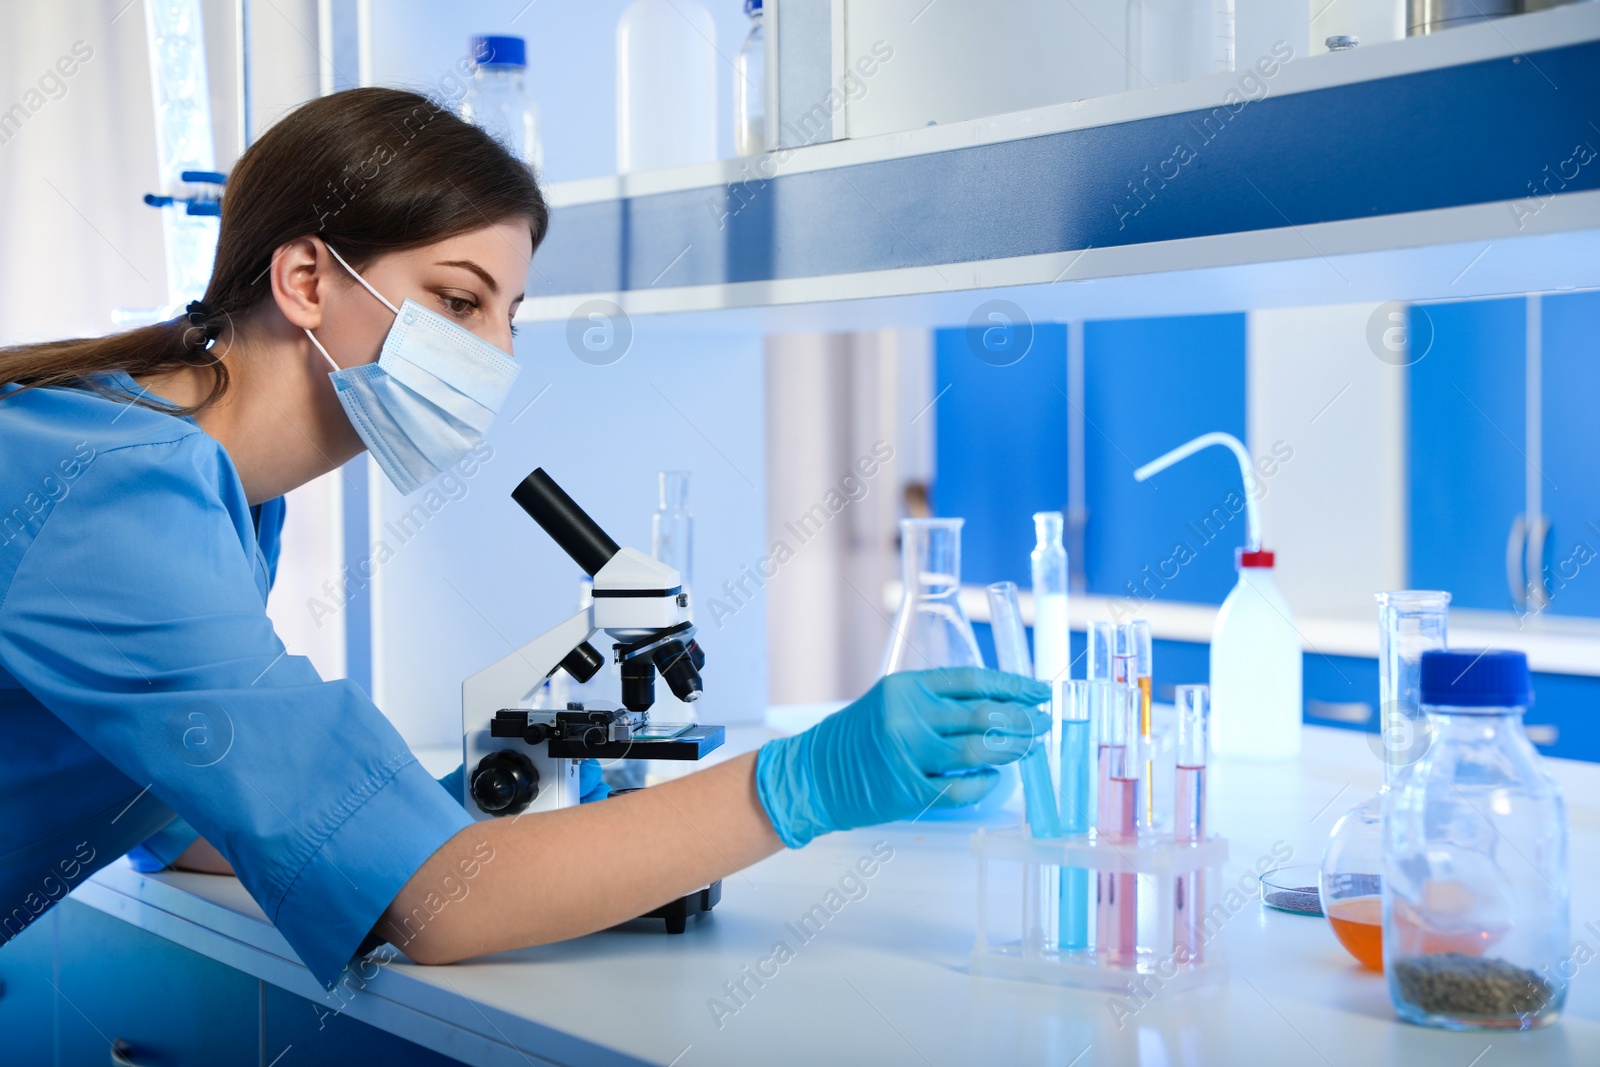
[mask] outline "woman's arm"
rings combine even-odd
[[[492,952],[580,936],[622,922],[734,872],[786,846],[799,847],[822,833],[918,816],[932,807],[972,803],[989,792],[999,778],[994,766],[1015,760],[1050,729],[1050,718],[1036,708],[1051,696],[1048,687],[1032,680],[980,670],[955,669],[889,675],[864,696],[802,734],[769,742],[759,753],[744,755],[687,777],[593,804],[525,817],[484,820],[457,832],[407,880],[373,931],[420,963],[445,963]]]
[[[756,754],[746,754],[692,775],[598,803],[536,815],[481,821],[459,832],[422,866],[390,905],[375,931],[419,963],[446,963],[487,953],[567,939],[615,925],[741,869],[784,847],[756,796]]]
[[[174,869],[213,874],[234,875],[234,871],[227,859],[202,836],[197,839],[182,852],[171,864]]]

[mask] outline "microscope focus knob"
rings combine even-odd
[[[470,788],[471,796],[482,811],[494,816],[514,815],[524,811],[539,794],[539,775],[531,760],[522,753],[507,749],[501,749],[490,753],[482,758],[472,773]]]

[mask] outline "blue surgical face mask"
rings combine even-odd
[[[397,315],[375,363],[340,369],[309,329],[306,334],[335,369],[328,375],[353,426],[386,476],[403,495],[416,491],[481,443],[521,370],[520,365],[489,342],[407,298],[398,310],[328,246],[329,253],[369,292]]]

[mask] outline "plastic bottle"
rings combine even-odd
[[[1134,89],[1180,82],[1235,68],[1235,0],[1130,0],[1127,10],[1127,88]]]
[[[1273,552],[1241,549],[1236,553],[1240,579],[1223,603],[1215,623],[1210,650],[1210,681],[1213,698],[1213,747],[1220,755],[1265,760],[1294,758],[1300,752],[1302,707],[1302,645],[1288,606],[1272,580]]]
[[[634,0],[623,12],[617,27],[617,163],[619,174],[713,160],[717,154],[717,57],[715,24],[706,6],[693,0]]]
[[[734,138],[735,154],[742,156],[759,154],[765,150],[765,54],[762,0],[744,0],[744,11],[752,19],[751,27],[734,61]]]
[[[469,47],[475,62],[472,82],[461,102],[461,117],[488,131],[537,173],[542,170],[543,154],[539,131],[537,106],[528,95],[526,84],[526,49],[523,37],[481,35],[470,38]]]
[[[1302,644],[1288,605],[1272,581],[1273,553],[1262,548],[1255,473],[1249,454],[1235,436],[1208,432],[1134,471],[1135,480],[1142,481],[1207,446],[1220,445],[1231,449],[1239,463],[1246,496],[1248,544],[1237,553],[1239,580],[1224,602],[1216,618],[1210,647],[1211,737],[1213,751],[1220,756],[1268,760],[1294,758],[1300,751],[1303,696],[1302,673]]]

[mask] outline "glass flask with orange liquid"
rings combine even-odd
[[[1351,955],[1372,971],[1382,971],[1382,812],[1385,799],[1405,770],[1426,751],[1430,738],[1426,716],[1421,712],[1419,685],[1421,656],[1427,650],[1445,648],[1450,593],[1438,591],[1398,591],[1377,594],[1379,621],[1379,704],[1380,728],[1375,747],[1383,764],[1384,788],[1344,814],[1335,825],[1323,853],[1319,886],[1322,908],[1336,937]]]

